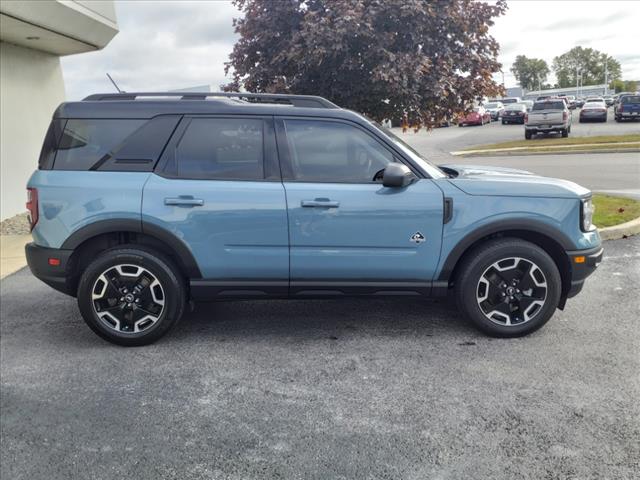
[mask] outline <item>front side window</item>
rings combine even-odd
[[[238,118],[234,119],[224,118],[196,118],[191,120],[184,134],[177,145],[175,155],[177,166],[177,175],[182,178],[193,178],[229,180],[264,180],[263,141],[263,120]]]
[[[367,183],[381,180],[381,171],[394,160],[392,153],[384,147],[375,139],[358,128],[343,123],[312,120],[284,120],[294,180],[312,182]]]
[[[58,170],[89,170],[106,156],[110,154],[125,142],[127,138],[142,126],[148,120],[118,119],[69,119],[66,124],[57,148],[53,169]]]

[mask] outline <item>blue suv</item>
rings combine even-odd
[[[93,332],[119,345],[145,345],[159,338],[180,319],[188,302],[230,299],[307,298],[350,296],[453,296],[464,315],[487,334],[504,337],[520,336],[538,329],[582,287],[586,277],[595,270],[604,253],[592,219],[591,192],[573,183],[512,169],[459,166],[435,167],[395,135],[361,115],[342,109],[321,97],[246,93],[95,94],[79,102],[64,103],[56,110],[44,141],[38,168],[27,184],[33,240],[25,249],[32,273],[55,289],[76,297],[81,314]]]

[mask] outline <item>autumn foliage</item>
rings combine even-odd
[[[501,68],[496,59],[500,45],[487,33],[495,17],[504,13],[506,6],[503,0],[490,4],[469,0],[451,0],[432,2],[411,0],[235,0],[235,4],[243,11],[244,17],[235,21],[235,28],[240,35],[225,69],[233,74],[233,81],[224,88],[231,91],[243,88],[247,91],[320,95],[343,107],[363,113],[376,120],[405,118],[413,125],[433,126],[458,115],[480,97],[497,95],[502,87],[492,80],[492,74]]]

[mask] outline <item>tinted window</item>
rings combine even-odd
[[[376,174],[385,168],[387,164],[393,161],[393,155],[370,135],[355,127],[343,123],[306,120],[286,120],[285,125],[294,179],[299,181],[320,182],[341,182],[362,183],[373,182]]]
[[[503,104],[512,103],[516,103],[517,101],[517,99],[513,98],[504,98],[506,99],[502,99],[501,101]]]
[[[94,165],[113,152],[119,146],[134,132],[147,121],[146,120],[98,119],[69,119],[66,124],[59,143],[54,162],[54,170],[88,170]]]
[[[65,123],[65,119],[53,119],[46,133],[39,159],[38,166],[39,169],[51,169],[54,161],[57,146],[61,137]]]
[[[204,118],[200,119],[192,119],[176,148],[177,173],[179,177],[187,178],[257,180],[264,179],[263,154],[263,121],[258,119],[223,119]]]
[[[536,111],[537,110],[564,110],[566,104],[562,101],[546,101],[544,102],[538,102],[534,104],[532,110]]]
[[[640,96],[626,96],[622,98],[622,103],[625,104],[639,104],[640,102]]]

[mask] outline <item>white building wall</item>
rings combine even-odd
[[[64,99],[65,93],[62,73],[58,56],[18,46],[0,41],[0,110],[0,219],[4,219],[25,211],[26,193],[26,183],[32,172],[36,169],[41,146],[53,112]]]

